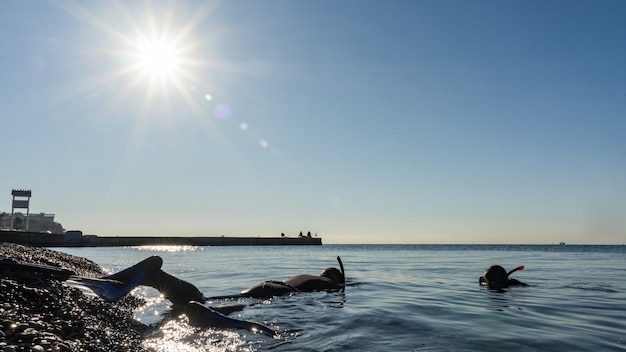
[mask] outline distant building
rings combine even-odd
[[[64,229],[62,225],[54,221],[55,214],[47,214],[43,213],[26,215],[19,212],[13,213],[13,228],[19,230],[25,230],[25,225],[28,221],[28,231],[41,232],[49,231],[52,233],[64,233]],[[1,229],[11,229],[11,214],[5,213],[1,220],[0,225]]]
[[[39,232],[64,233],[62,225],[54,221],[54,214],[47,214],[43,213],[35,214],[30,214],[30,199],[33,191],[25,189],[13,189],[11,193],[12,197],[12,204],[11,213],[0,212],[0,229],[6,229]],[[20,212],[15,212],[15,209],[26,209],[26,215]]]

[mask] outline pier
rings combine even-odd
[[[131,246],[181,246],[185,245],[194,246],[266,246],[289,245],[322,245],[322,238],[304,236],[294,237],[228,237],[224,236],[212,237],[141,236],[122,236],[102,237],[94,235],[83,235],[81,231],[69,231],[63,234],[53,234],[37,232],[15,231],[0,230],[0,242],[8,242],[39,247],[108,247]]]

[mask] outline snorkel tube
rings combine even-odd
[[[520,271],[524,270],[525,267],[522,265],[523,266],[519,266],[513,269],[507,273],[507,278],[513,273],[519,270]]]
[[[342,278],[342,283],[345,287],[345,273],[343,264],[340,257],[338,256],[337,255],[337,260],[339,264],[341,270]]]

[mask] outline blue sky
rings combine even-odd
[[[312,231],[329,243],[624,243],[626,227],[626,5],[624,1],[389,1],[233,1],[215,2],[51,2],[9,1],[0,3],[0,146],[4,153],[0,184],[5,195],[0,210],[11,212],[11,188],[32,189],[31,211],[53,213],[65,227],[103,236],[138,235],[270,236]],[[170,66],[152,69],[141,48],[142,39],[167,47]]]

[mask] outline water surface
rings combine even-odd
[[[207,296],[234,294],[256,283],[267,280],[283,280],[293,275],[304,273],[319,274],[324,268],[337,265],[336,256],[342,256],[349,285],[344,292],[304,293],[265,301],[249,299],[236,301],[249,305],[232,317],[263,323],[279,331],[282,338],[274,339],[242,331],[200,330],[189,328],[184,317],[166,317],[169,305],[154,289],[140,288],[132,293],[148,298],[148,304],[135,315],[146,324],[160,323],[160,332],[145,343],[156,351],[295,351],[382,351],[499,351],[504,350],[545,351],[626,350],[626,247],[619,246],[403,245],[325,245],[321,246],[252,247],[185,247],[65,248],[60,250],[91,259],[110,272],[118,271],[151,255],[158,255],[164,258],[163,270],[195,284]],[[527,269],[512,275],[519,280],[528,283],[531,287],[515,287],[499,292],[478,287],[477,279],[491,264],[500,264],[508,270],[523,264]],[[210,304],[233,303],[229,301],[217,301]]]

